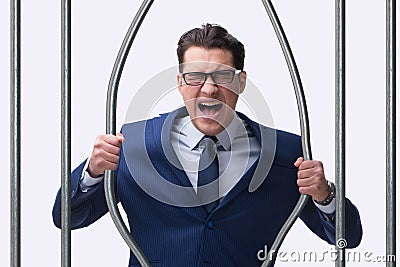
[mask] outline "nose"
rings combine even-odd
[[[213,81],[211,77],[212,76],[208,76],[206,80],[201,89],[201,92],[206,95],[209,96],[211,96],[217,93],[218,89],[218,87]]]

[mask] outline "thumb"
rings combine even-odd
[[[121,143],[124,142],[125,139],[122,133],[117,133],[116,136]]]
[[[299,157],[298,159],[297,157],[296,163],[295,161],[294,166],[298,168],[304,160],[304,158],[303,157]]]

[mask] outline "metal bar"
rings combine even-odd
[[[263,3],[273,26],[286,60],[288,68],[290,72],[296,97],[298,108],[300,123],[302,141],[303,155],[305,160],[312,160],[309,124],[307,108],[306,102],[302,85],[299,72],[292,52],[290,46],[276,12],[270,0],[262,0]],[[267,258],[263,263],[262,266],[271,266],[277,255],[277,253],[285,237],[294,223],[301,213],[308,201],[309,197],[310,196],[302,194],[300,197],[294,209],[282,227],[277,236],[268,253]]]
[[[345,239],[345,0],[336,0],[335,5],[335,37],[336,41],[335,58],[335,63],[336,67],[335,76],[336,81],[335,85],[336,97],[335,103],[336,109],[335,121],[336,125],[335,137],[336,171],[336,248],[338,252],[336,262],[336,267],[344,267],[345,265]]]
[[[20,0],[12,0],[10,4],[10,56],[10,116],[11,114],[10,123],[10,181],[10,266],[17,267],[21,265],[21,197],[21,173],[20,169],[21,163],[21,99],[21,47],[21,13]]]
[[[118,88],[121,75],[128,55],[133,42],[142,23],[154,0],[144,0],[133,20],[130,26],[119,51],[117,58],[114,65],[108,88],[106,112],[106,132],[109,134],[116,134],[116,109]],[[127,244],[141,265],[146,267],[150,265],[143,252],[132,236],[124,223],[116,203],[117,203],[114,188],[114,172],[107,170],[105,173],[104,191],[105,190],[107,204],[112,218],[116,227]]]
[[[386,254],[387,256],[396,254],[396,0],[387,0],[386,3]],[[395,267],[395,261],[388,261],[386,264],[387,267]]]
[[[71,0],[62,0],[61,7],[61,63],[61,117],[61,184],[61,194],[62,200],[61,213],[61,266],[66,267],[71,266],[71,181],[70,183],[71,175],[71,101]]]

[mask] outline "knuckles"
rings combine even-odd
[[[323,169],[323,163],[321,161],[315,160],[306,160],[302,162],[299,167],[300,170],[314,168]]]
[[[92,164],[93,168],[91,168],[95,171],[102,173],[106,170],[115,170],[117,167],[117,163],[108,162],[102,158],[97,158],[92,161],[93,165]]]
[[[325,193],[327,185],[324,172],[323,164],[321,161],[313,160],[302,161],[299,167],[297,174],[298,178],[297,181],[298,189],[301,194],[307,194],[312,196],[313,198],[318,197]]]
[[[94,172],[98,173],[102,173],[106,170],[116,170],[119,159],[120,149],[120,143],[115,135],[111,135],[101,134],[96,137],[94,144],[92,154],[90,160],[90,167]],[[108,152],[107,149],[107,143],[113,146],[113,143],[118,144],[113,147],[108,146]]]
[[[103,134],[98,136],[97,137],[94,143],[94,148],[96,149],[100,149],[104,146],[105,140],[105,135]]]

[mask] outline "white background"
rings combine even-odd
[[[35,1],[22,1],[22,242],[22,266],[58,266],[60,261],[60,231],[52,225],[51,211],[54,198],[60,184],[60,12],[60,1],[39,0]],[[263,93],[272,111],[277,128],[299,133],[296,105],[290,78],[279,45],[261,1],[230,1],[226,0],[182,1],[156,1],[140,29],[122,77],[118,100],[118,128],[123,124],[127,107],[135,92],[151,76],[177,63],[175,49],[179,36],[184,32],[205,22],[219,23],[244,43],[247,51],[245,66],[249,77]],[[364,230],[363,242],[355,251],[373,253],[372,257],[385,254],[385,38],[385,1],[354,0],[347,2],[347,89],[346,186],[347,195],[359,208]],[[138,0],[92,1],[73,1],[72,88],[72,163],[75,167],[90,154],[95,136],[105,131],[105,105],[107,85],[118,50],[130,23],[140,4]],[[306,95],[310,117],[313,157],[324,162],[327,178],[334,179],[334,1],[299,1],[281,0],[274,3],[292,47],[301,75]],[[0,189],[0,266],[9,266],[9,58],[9,3],[0,1],[0,88],[0,135],[2,182]],[[74,231],[72,235],[72,266],[127,266],[129,251],[114,227],[110,216],[106,215],[88,228]],[[288,234],[281,251],[314,251],[321,255],[332,248],[309,231],[299,220]],[[302,266],[319,265],[311,262],[296,263],[290,260],[286,263],[278,261],[277,266]],[[347,266],[384,266],[384,264],[361,261]],[[318,266],[333,266],[331,260],[327,259]]]

